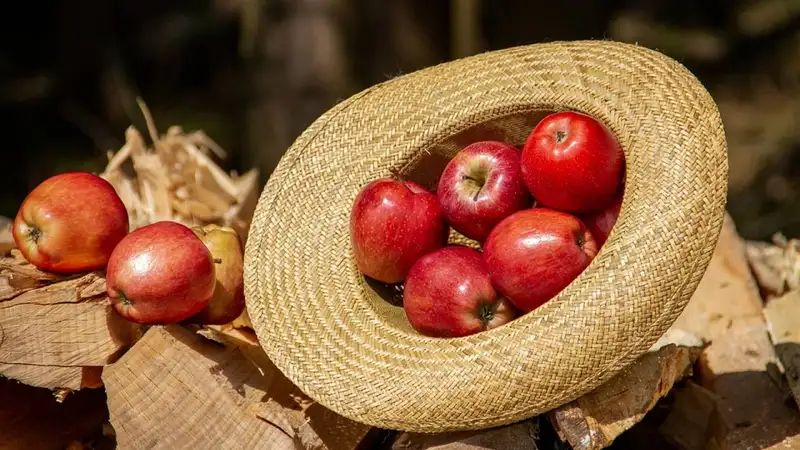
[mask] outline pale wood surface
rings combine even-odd
[[[111,422],[115,427],[120,448],[137,449],[203,448],[212,442],[217,449],[239,448],[279,450],[353,450],[369,431],[369,427],[351,422],[318,405],[306,397],[274,368],[258,346],[254,336],[240,329],[213,335],[215,342],[190,329],[175,325],[151,328],[141,340],[116,363],[106,368],[103,377],[106,386]]]
[[[83,386],[96,384],[87,375],[86,367],[101,367],[110,363],[139,337],[141,330],[139,326],[126,321],[114,312],[105,293],[105,281],[100,271],[72,277],[57,276],[37,270],[14,251],[10,257],[0,258],[0,374],[38,387],[78,389]]]
[[[239,352],[214,343],[180,326],[151,327],[143,338],[116,363],[106,368],[103,377],[106,388],[111,422],[115,430],[119,448],[138,449],[206,448],[210,444],[219,449],[244,449],[295,450],[293,438],[275,422],[259,418],[253,409],[267,388],[256,368]]]
[[[764,314],[776,353],[783,366],[785,377],[793,394],[796,403],[800,406],[800,291],[793,290],[780,297],[771,299],[767,304],[764,310]]]
[[[731,219],[727,217],[711,264],[689,304],[674,326],[693,333],[710,343],[699,359],[697,378],[702,386],[715,393],[719,399],[719,412],[728,431],[724,448],[735,450],[760,449],[776,444],[786,437],[800,434],[800,414],[786,403],[786,393],[781,387],[777,370],[777,356],[770,341],[762,312],[762,300],[746,259],[744,243],[738,235]]]

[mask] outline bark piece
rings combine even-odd
[[[23,259],[15,249],[10,257],[0,259],[0,373],[30,385],[52,389],[63,388],[74,390],[97,385],[98,369],[112,362],[139,337],[141,327],[125,320],[114,312],[105,293],[105,281],[100,271],[71,277],[59,276],[40,271]]]
[[[62,402],[58,402],[52,392],[46,389],[32,387],[7,378],[0,377],[0,444],[0,450],[59,450],[67,447],[72,441],[88,439],[102,434],[103,423],[108,420],[108,413],[105,403],[105,396],[103,390],[84,390],[70,395]]]
[[[624,432],[640,421],[656,404],[660,399],[668,394],[674,383],[690,373],[692,365],[699,355],[703,347],[702,342],[692,335],[681,330],[673,330],[658,342],[651,350],[622,372],[595,390],[570,403],[556,409],[548,414],[559,436],[576,450],[593,450],[605,448]]]
[[[786,395],[773,373],[778,360],[768,336],[766,324],[762,315],[762,302],[745,255],[745,244],[738,235],[731,218],[727,216],[712,260],[694,295],[674,326],[693,333],[710,343],[700,356],[697,367],[699,384],[715,393],[720,399],[719,410],[726,427],[730,431],[726,437],[725,447],[733,449],[762,448],[779,442],[786,437],[800,433],[800,414],[785,403]]]
[[[769,333],[777,355],[783,367],[785,376],[796,402],[800,407],[800,291],[795,290],[789,292],[781,297],[771,299],[767,304],[764,310],[764,315],[767,321]]]
[[[403,433],[396,439],[391,448],[393,450],[537,450],[538,426],[536,420],[529,420],[508,426],[478,431],[431,434]]]

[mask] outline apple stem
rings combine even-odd
[[[484,328],[487,328],[490,322],[494,319],[497,307],[497,304],[482,304],[479,309],[478,316],[481,321]]]
[[[216,264],[220,264],[222,263],[222,259],[220,258],[214,258],[214,263]]]
[[[481,178],[477,178],[467,175],[463,175],[463,179],[466,180],[472,181],[478,188],[475,193],[473,197],[473,201],[477,202],[482,189],[485,184],[486,180]]]

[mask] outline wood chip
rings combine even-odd
[[[258,170],[253,169],[240,178],[224,171],[211,156],[223,158],[227,155],[224,150],[201,131],[185,132],[179,127],[170,127],[165,135],[159,135],[152,118],[144,105],[140,102],[148,126],[147,133],[154,143],[151,147],[147,146],[141,133],[131,126],[126,132],[126,141],[119,151],[109,155],[109,162],[101,175],[114,186],[128,210],[132,230],[162,220],[177,221],[188,226],[205,225],[211,223],[233,227],[245,241],[260,190]]]
[[[10,257],[0,258],[0,373],[33,386],[76,390],[96,383],[97,378],[91,370],[87,372],[86,367],[101,367],[110,363],[140,336],[142,328],[125,320],[114,312],[105,293],[105,280],[99,272],[72,277],[62,277],[39,271],[25,261],[14,251]]]
[[[703,348],[702,342],[692,335],[681,330],[675,330],[662,340],[650,351],[625,370],[592,392],[549,413],[549,417],[560,437],[576,450],[595,450],[605,448],[624,432],[640,421],[656,404],[660,399],[668,394],[674,383],[690,373],[692,365],[699,355]],[[668,341],[687,342],[688,345]]]
[[[778,360],[768,336],[766,324],[762,315],[762,301],[745,254],[745,244],[738,235],[731,218],[727,215],[718,244],[711,262],[695,293],[674,327],[691,332],[710,343],[699,358],[697,366],[697,378],[700,385],[716,394],[720,400],[719,410],[726,427],[730,431],[726,437],[726,448],[737,449],[760,448],[779,442],[786,437],[800,433],[800,414],[786,403],[786,394],[773,373]]]
[[[768,330],[777,355],[783,367],[784,373],[796,403],[800,406],[800,291],[794,290],[780,297],[771,299],[767,304],[764,310],[764,315],[768,325]]]

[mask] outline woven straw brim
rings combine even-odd
[[[303,391],[326,407],[352,419],[379,427],[426,432],[484,428],[510,423],[550,410],[600,385],[646,351],[675,320],[691,296],[709,263],[723,221],[727,183],[727,151],[723,127],[714,101],[695,77],[679,63],[657,52],[632,45],[601,41],[581,41],[529,45],[465,58],[392,79],[341,102],[313,123],[288,150],[261,195],[247,242],[245,282],[248,309],[261,344],[276,366]],[[621,213],[612,235],[587,270],[547,305],[495,330],[463,338],[443,339],[423,337],[411,329],[401,307],[390,303],[380,288],[366,282],[353,262],[348,223],[352,203],[362,186],[377,178],[400,174],[434,189],[445,163],[460,148],[476,140],[495,139],[521,145],[538,120],[550,111],[575,110],[589,114],[606,123],[617,136],[626,154],[626,184]]]

